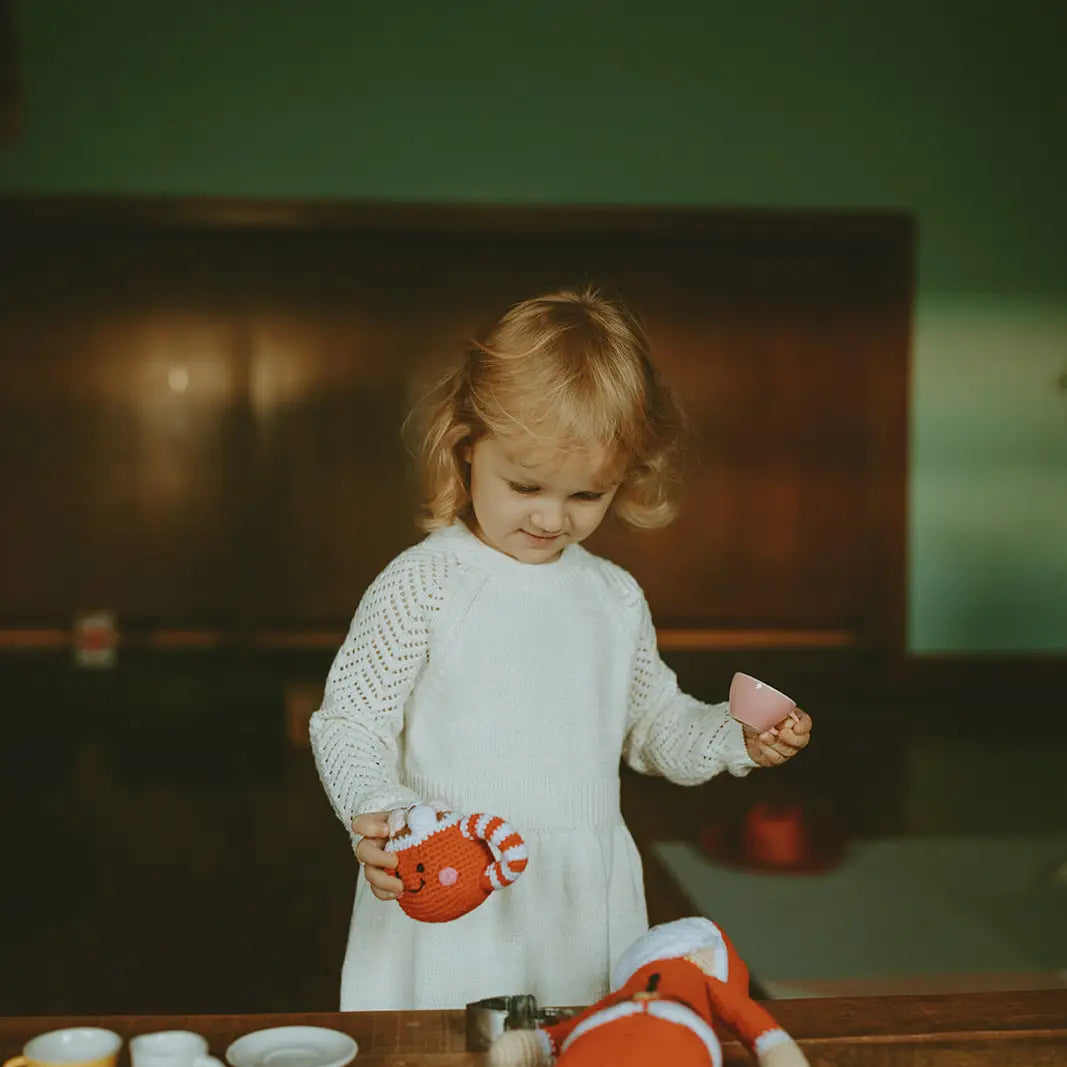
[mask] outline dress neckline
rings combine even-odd
[[[490,573],[526,583],[539,584],[569,579],[578,569],[585,550],[578,544],[567,544],[555,560],[542,563],[528,563],[517,560],[482,541],[462,520],[457,519],[453,525],[433,532],[429,538],[452,546],[458,555]]]

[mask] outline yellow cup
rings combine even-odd
[[[34,1037],[24,1046],[22,1054],[8,1059],[2,1067],[116,1067],[118,1053],[123,1041],[119,1035],[109,1030],[92,1027],[74,1027],[48,1032]]]

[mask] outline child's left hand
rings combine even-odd
[[[783,763],[809,744],[812,721],[807,713],[797,708],[792,715],[784,719],[771,730],[759,732],[747,725],[743,725],[746,748],[751,759],[760,766],[775,766]]]

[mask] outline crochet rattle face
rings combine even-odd
[[[477,907],[495,890],[511,884],[525,868],[527,860],[523,839],[501,818],[485,815],[460,816],[424,805],[417,805],[407,811],[406,825],[391,836],[388,846],[398,857],[397,875],[404,884],[404,892],[398,899],[399,906],[412,918],[426,922],[443,922],[458,918]],[[495,859],[491,844],[501,852],[500,860]]]
[[[426,922],[445,921],[462,916],[482,903],[490,892],[481,885],[481,876],[484,869],[493,862],[493,856],[487,844],[464,839],[457,824],[443,829],[421,845],[398,851],[397,875],[404,884],[404,891],[399,900],[400,907],[412,917]]]

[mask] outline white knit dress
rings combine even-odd
[[[533,993],[542,1004],[587,1004],[606,994],[611,964],[647,927],[640,858],[619,811],[619,756],[637,770],[694,785],[725,769],[740,776],[752,768],[739,726],[722,705],[706,705],[680,692],[674,675],[658,656],[650,614],[640,587],[624,570],[572,544],[551,564],[523,564],[489,547],[459,523],[431,535],[396,558],[367,589],[328,676],[323,706],[311,718],[311,738],[318,771],[335,811],[347,829],[355,816],[440,797],[460,812],[501,815],[525,836],[530,862],[522,878],[458,920],[427,925],[409,918],[395,902],[381,902],[359,878],[341,985],[341,1010],[457,1008],[473,1000],[504,994]]]

